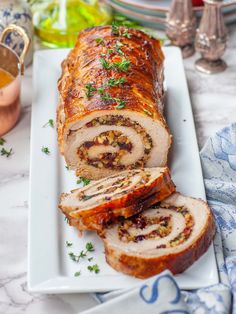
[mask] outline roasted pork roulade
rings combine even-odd
[[[147,167],[165,166],[167,161],[167,155],[171,142],[171,136],[162,114],[163,106],[163,55],[159,41],[150,37],[139,30],[120,27],[103,26],[91,28],[80,33],[76,44],[62,65],[62,75],[58,83],[60,97],[57,113],[58,138],[60,149],[64,155],[68,166],[72,169],[76,170],[77,174],[92,179],[98,179],[126,170]]]
[[[175,191],[175,186],[171,180],[168,168],[144,168],[146,169],[127,170],[115,175],[95,181],[84,187],[74,190],[69,194],[62,194],[59,207],[67,217],[71,225],[75,226],[80,230],[100,230],[105,226],[120,217],[126,218],[136,214],[141,211],[162,200]]]
[[[190,266],[207,250],[210,245],[215,233],[215,227],[213,217],[211,211],[204,201],[182,196],[178,193],[174,193],[159,205],[149,209],[133,217],[105,228],[100,234],[104,241],[106,258],[107,262],[116,270],[140,278],[147,278],[168,269],[174,274],[180,273]]]

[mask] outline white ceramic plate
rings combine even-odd
[[[31,148],[30,187],[29,247],[29,273],[28,282],[30,291],[49,293],[61,293],[106,291],[123,288],[129,288],[141,280],[118,273],[106,264],[103,251],[103,244],[95,233],[89,232],[78,238],[78,232],[73,228],[68,226],[57,207],[60,193],[68,191],[76,187],[76,178],[73,172],[66,169],[64,160],[59,154],[57,144],[57,137],[56,130],[49,127],[41,127],[51,118],[55,119],[55,113],[58,99],[57,88],[57,81],[61,73],[60,64],[67,54],[69,50],[47,50],[35,52],[33,76],[34,80],[34,96],[32,108]],[[166,114],[169,126],[174,137],[174,142],[170,156],[170,164],[173,177],[179,191],[185,194],[205,199],[205,194],[201,168],[192,112],[181,55],[178,48],[168,47],[163,49],[166,57],[165,68],[166,85],[167,87]],[[218,283],[218,276],[213,246],[190,268],[182,274],[176,276],[177,281],[181,288],[188,289],[193,289]],[[94,256],[93,264],[97,263],[100,268],[100,274],[91,274],[87,269],[89,262],[85,260],[78,264],[72,261],[67,254],[71,251],[77,253],[82,250],[87,242],[93,242],[96,251],[88,256]],[[41,152],[42,146],[47,146],[52,153],[48,156]],[[65,241],[73,242],[73,247],[67,249]],[[74,272],[81,270],[81,276],[74,278]]]

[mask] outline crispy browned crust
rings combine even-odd
[[[81,218],[81,217],[85,218],[100,214],[104,215],[104,221],[109,221],[109,219],[105,219],[106,214],[108,217],[113,215],[112,212],[117,212],[121,209],[128,208],[134,204],[140,203],[146,199],[150,196],[155,194],[159,194],[161,199],[163,199],[175,191],[175,185],[171,179],[169,169],[166,167],[154,181],[150,184],[142,186],[124,195],[118,199],[112,199],[102,204],[95,205],[94,207],[89,210],[88,209],[83,211],[82,210],[77,213],[72,215],[71,218]],[[63,198],[68,194],[62,193],[59,205],[58,207],[65,213],[65,211],[61,203]],[[127,215],[124,217],[128,217],[131,215]],[[117,216],[123,216],[118,214],[117,214]],[[74,207],[73,212],[76,210]],[[72,213],[72,207],[71,210]]]
[[[116,270],[135,277],[143,279],[150,277],[162,272],[164,270],[169,269],[173,274],[177,274],[183,272],[189,267],[205,253],[209,247],[214,237],[215,233],[215,225],[213,216],[210,211],[208,219],[205,230],[203,231],[192,245],[183,251],[180,252],[159,257],[147,258],[140,256],[134,256],[122,253],[122,251],[116,250],[105,242],[105,254],[107,263]]]
[[[125,106],[124,110],[140,112],[144,116],[147,109],[152,115],[152,119],[160,121],[167,130],[168,128],[162,115],[158,110],[157,104],[163,103],[163,63],[164,57],[159,40],[152,38],[138,29],[128,29],[131,36],[129,39],[123,36],[114,36],[111,32],[111,26],[104,26],[87,29],[79,34],[76,44],[62,64],[62,75],[58,82],[58,87],[60,96],[57,114],[58,141],[62,154],[64,149],[64,142],[71,123],[78,121],[88,114],[98,111],[115,109],[116,103],[102,100],[100,96],[96,94],[88,100],[84,94],[85,85],[94,82],[95,87],[101,87],[102,83],[112,76],[117,78],[122,76],[126,78],[126,82],[122,88],[118,86],[108,88],[107,91],[112,97],[124,99]],[[130,60],[131,64],[127,73],[119,73],[113,69],[107,70],[101,67],[100,60],[102,54],[108,55],[108,50],[114,47],[117,40],[121,41],[125,45],[121,47],[125,54],[125,58]],[[119,54],[115,53],[108,57],[109,62],[121,61]],[[103,38],[106,45],[98,45],[95,38]]]
[[[80,217],[79,219],[74,219],[67,215],[66,215],[69,220],[71,226],[75,226],[79,231],[87,230],[91,230],[98,231],[101,237],[103,229],[106,225],[116,221],[118,218],[122,217],[127,218],[137,214],[138,213],[163,200],[175,191],[175,187],[172,181],[171,181],[166,184],[163,184],[163,186],[159,192],[150,196],[141,202],[139,203],[135,203],[125,208],[120,208],[113,210],[105,210],[96,214],[84,217]]]

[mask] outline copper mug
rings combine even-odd
[[[13,77],[12,81],[8,84],[0,88],[0,137],[14,127],[18,120],[20,115],[20,95],[21,77],[24,73],[24,61],[30,44],[30,40],[27,35],[23,28],[15,25],[9,25],[0,35],[0,68],[5,71],[11,74]],[[24,47],[20,56],[17,55],[16,52],[9,47],[4,43],[7,34],[13,32],[18,33],[22,38],[24,42]]]

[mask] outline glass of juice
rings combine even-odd
[[[20,27],[15,25],[10,25],[0,34],[0,136],[6,133],[15,125],[18,120],[20,113],[20,90],[21,76],[24,71],[24,59],[29,47],[30,41],[27,35],[24,30]],[[5,43],[5,39],[8,33],[15,32],[19,34],[23,38],[24,42],[24,47],[20,57],[9,47]]]

